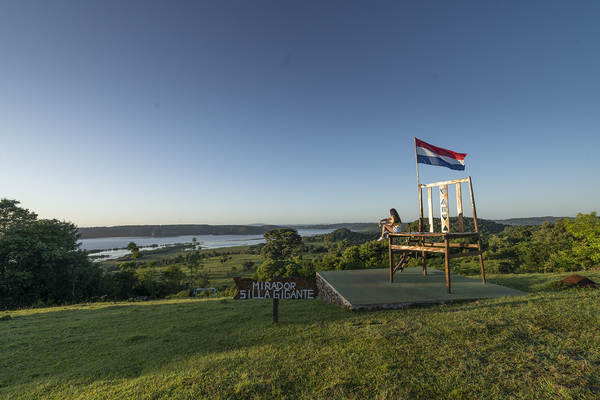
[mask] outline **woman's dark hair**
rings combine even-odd
[[[390,209],[390,213],[394,218],[394,222],[397,223],[401,223],[401,219],[398,214],[395,208],[391,208],[393,209]]]

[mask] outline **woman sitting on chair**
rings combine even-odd
[[[395,208],[391,208],[390,213],[391,217],[380,220],[378,225],[381,226],[383,224],[381,237],[377,240],[379,241],[383,240],[389,233],[401,233],[401,220]]]

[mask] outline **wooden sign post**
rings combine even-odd
[[[318,293],[318,289],[316,283],[308,279],[295,277],[282,278],[264,282],[247,278],[233,277],[238,290],[234,298],[239,300],[258,299],[264,299],[268,298],[273,299],[273,321],[278,323],[278,299],[313,299],[317,297]]]

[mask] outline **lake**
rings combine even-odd
[[[102,259],[112,259],[121,257],[131,252],[125,248],[129,242],[135,242],[142,252],[145,250],[152,250],[156,248],[151,246],[156,246],[160,247],[182,243],[191,243],[195,237],[203,249],[212,249],[250,245],[264,243],[264,239],[263,235],[185,235],[187,236],[167,237],[119,237],[101,238],[83,239],[79,241],[82,250],[106,250],[93,255],[102,255],[109,256]],[[335,229],[297,229],[299,235],[306,237],[325,234],[333,231]]]

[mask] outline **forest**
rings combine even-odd
[[[111,262],[92,262],[88,253],[79,249],[80,231],[73,224],[56,220],[39,219],[35,213],[20,207],[17,200],[1,199],[0,204],[0,310],[111,300],[148,299],[192,296],[195,288],[216,287],[221,296],[233,296],[233,276],[244,276],[267,281],[277,274],[281,277],[298,276],[314,279],[317,271],[376,268],[388,268],[388,241],[377,241],[378,231],[353,231],[345,226],[325,235],[301,238],[293,227],[270,229],[264,233],[266,243],[218,251],[203,248],[196,242],[173,248],[142,252],[133,241],[129,245],[130,255]],[[600,264],[600,220],[595,211],[538,225],[508,226],[480,218],[477,225],[482,234],[486,274],[510,274],[564,272],[598,269]],[[451,271],[456,274],[473,275],[480,273],[478,259],[466,257],[451,264]],[[442,258],[430,255],[426,261],[430,267],[443,269]],[[404,226],[405,231],[418,231],[418,220]],[[414,258],[409,266],[420,266],[421,260]],[[456,230],[457,220],[451,219],[451,231]],[[466,225],[465,230],[473,230],[473,226]]]

